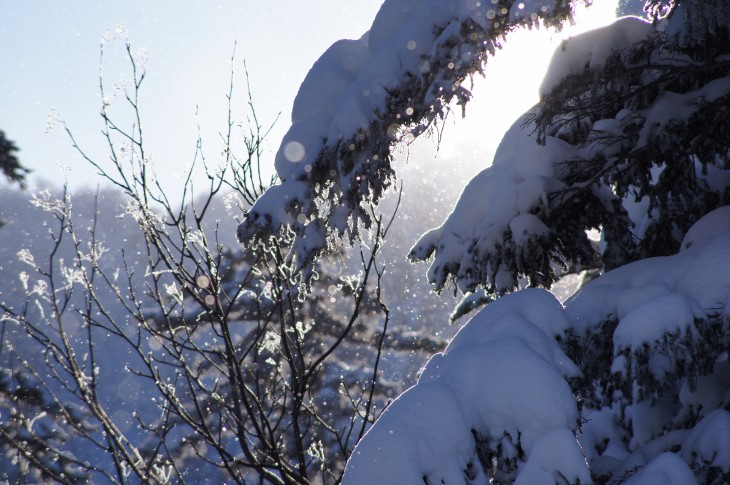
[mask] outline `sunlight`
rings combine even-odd
[[[443,155],[449,158],[456,157],[464,161],[470,170],[482,169],[485,164],[485,157],[489,162],[504,133],[518,117],[539,100],[538,89],[553,53],[563,39],[606,25],[614,21],[618,0],[596,0],[592,6],[577,9],[575,23],[559,32],[543,30],[519,30],[510,34],[502,49],[488,62],[484,78],[475,78],[472,90],[474,97],[466,108],[466,118],[454,120],[455,127],[447,126],[440,149]]]

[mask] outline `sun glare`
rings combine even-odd
[[[489,162],[504,133],[517,118],[539,100],[538,90],[553,53],[563,39],[606,25],[614,21],[618,0],[595,0],[592,6],[577,8],[574,25],[568,26],[560,32],[544,30],[519,30],[510,34],[502,49],[488,62],[484,78],[474,78],[473,98],[466,109],[466,118],[455,121],[457,127],[447,127],[441,149],[443,155],[464,158],[465,154],[472,155],[477,169],[482,168]]]

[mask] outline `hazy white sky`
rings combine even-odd
[[[93,172],[79,160],[61,129],[46,132],[49,111],[56,110],[91,154],[101,160],[105,157],[99,113],[99,53],[102,36],[123,24],[133,48],[146,48],[151,52],[142,99],[146,138],[159,174],[180,174],[193,158],[196,136],[196,110],[210,158],[216,158],[217,133],[224,129],[231,54],[236,41],[238,60],[247,62],[255,102],[260,119],[266,124],[282,113],[270,140],[273,151],[288,127],[291,105],[299,85],[311,65],[332,42],[341,38],[358,38],[368,29],[383,0],[309,0],[305,3],[288,0],[138,0],[112,1],[66,0],[38,0],[19,2],[0,0],[0,52],[4,75],[0,77],[0,129],[20,147],[21,163],[34,170],[32,181],[43,179],[60,183],[66,176],[73,187],[98,184]],[[476,142],[494,144],[514,117],[535,102],[541,73],[559,36],[527,32],[507,44],[508,50],[490,66],[487,81],[480,81],[474,90],[475,102],[468,108],[466,124],[446,135],[453,141],[442,146],[445,156]],[[104,74],[110,85],[129,74],[120,42],[110,42],[105,49]],[[609,22],[616,0],[596,0],[590,20],[581,22],[581,27]],[[242,103],[245,93],[241,84],[238,91]],[[174,188],[177,179],[168,178]]]

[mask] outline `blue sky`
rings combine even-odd
[[[210,146],[215,144],[218,132],[224,128],[231,53],[236,41],[238,61],[246,60],[259,117],[265,122],[273,121],[277,113],[283,112],[270,140],[274,146],[285,130],[293,98],[309,67],[330,44],[339,38],[358,37],[368,29],[381,0],[310,0],[301,3],[288,0],[199,1],[187,0],[63,1],[37,0],[22,2],[0,1],[0,55],[5,75],[0,78],[0,129],[20,147],[21,162],[35,171],[33,177],[60,182],[66,175],[72,187],[95,186],[98,181],[75,155],[61,129],[46,132],[49,111],[55,109],[90,153],[102,158],[105,154],[100,136],[99,89],[100,41],[107,31],[115,32],[117,25],[124,25],[133,48],[147,48],[151,53],[142,102],[155,162],[160,172],[179,172],[192,158],[196,135],[196,105],[201,129]],[[120,41],[105,44],[105,75],[110,85],[129,73]],[[245,93],[241,84],[238,91],[241,102]],[[69,166],[68,176],[58,165]]]

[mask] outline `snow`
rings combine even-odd
[[[730,473],[730,412],[723,409],[715,409],[697,424],[684,441],[682,448],[682,456],[690,463],[709,463],[720,468],[725,473]]]
[[[668,23],[666,30],[667,36],[677,41],[680,45],[689,46],[702,44],[706,42],[727,43],[730,39],[730,34],[726,28],[730,21],[730,12],[726,9],[718,9],[710,2],[703,0],[684,0],[675,10]]]
[[[508,446],[524,450],[529,461],[518,474],[526,484],[537,476],[561,474],[570,477],[587,477],[587,467],[573,432],[578,416],[575,399],[564,377],[577,375],[577,368],[562,352],[551,336],[566,326],[560,303],[544,289],[525,293],[525,298],[507,297],[494,302],[468,322],[455,337],[443,354],[436,354],[425,367],[417,385],[407,391],[390,406],[357,446],[347,467],[344,484],[390,483],[419,483],[425,475],[431,483],[462,483],[468,463],[479,464],[472,430],[494,446]],[[556,442],[571,443],[573,451],[556,460],[546,454]]]
[[[730,223],[730,207],[722,207],[713,211],[706,215],[689,229],[682,240],[680,251],[685,251],[691,248],[697,250],[704,248],[706,245],[727,232],[727,228]]]
[[[645,113],[645,121],[641,130],[637,147],[645,146],[651,137],[660,136],[665,129],[675,123],[682,122],[686,123],[697,110],[700,104],[699,99],[704,103],[710,103],[727,94],[730,90],[730,77],[723,77],[709,82],[697,90],[682,94],[670,92],[664,92]]]
[[[364,206],[371,200],[377,202],[392,183],[391,148],[403,136],[410,138],[420,135],[452,109],[450,103],[464,105],[472,95],[465,87],[467,77],[482,71],[488,55],[493,54],[507,34],[517,26],[536,26],[542,18],[546,24],[557,25],[569,15],[568,8],[555,13],[542,2],[524,1],[524,15],[512,15],[507,8],[495,6],[495,2],[468,0],[385,0],[368,32],[357,39],[344,39],[333,44],[312,66],[295,99],[290,126],[275,157],[275,167],[281,182],[280,189],[270,190],[254,204],[237,232],[243,242],[271,237],[287,226],[300,238],[305,228],[296,218],[301,214],[308,220],[318,218],[324,220],[326,236],[343,233],[344,219],[351,219],[350,230],[355,234],[372,223]],[[527,180],[516,201],[522,213],[528,211],[534,194],[550,180]],[[543,229],[533,222],[519,238],[529,240],[541,236]],[[310,246],[307,250],[295,249],[297,254],[315,255],[320,248]],[[303,244],[298,237],[295,245]],[[301,261],[302,266],[313,261]]]
[[[586,409],[583,414],[585,421],[582,432],[579,437],[580,443],[591,463],[597,468],[596,472],[600,474],[606,473],[602,469],[603,462],[610,461],[609,466],[626,458],[629,454],[621,442],[626,438],[626,431],[621,429],[615,419],[613,411],[608,407],[600,410]],[[602,455],[596,453],[596,445],[601,445],[605,448]]]
[[[324,146],[325,137],[321,136],[321,132],[328,127],[331,119],[327,113],[316,113],[301,121],[295,122],[282,140],[282,143],[275,157],[275,167],[280,178],[284,181],[289,180],[291,176],[301,173],[307,165],[311,166],[316,160],[318,154]],[[270,213],[271,209],[264,207],[262,203],[257,201],[258,209],[262,213]],[[288,190],[294,184],[290,183],[286,185]]]
[[[664,423],[671,419],[674,411],[671,407],[671,402],[664,400],[663,402],[653,403],[644,401],[625,407],[626,420],[630,423],[631,429],[631,438],[629,442],[629,449],[636,450],[643,444],[651,442],[653,439],[662,436]],[[641,458],[644,458],[644,454],[640,452]],[[635,460],[636,456],[628,458]]]
[[[641,346],[646,338],[677,330],[681,331],[691,323],[691,316],[701,316],[709,312],[723,310],[730,288],[730,234],[724,221],[730,220],[730,207],[722,207],[709,213],[690,228],[678,254],[672,256],[648,258],[617,269],[588,284],[566,302],[568,316],[576,330],[584,332],[592,325],[606,319],[620,318],[623,326],[617,333],[617,342],[624,346],[629,344]],[[646,321],[654,323],[649,329],[644,322],[640,330],[631,321]]]
[[[555,337],[562,335],[568,327],[568,322],[564,315],[562,306],[551,293],[540,289],[527,289],[517,294],[507,295],[499,300],[499,305],[491,304],[475,315],[468,325],[461,328],[443,352],[447,355],[462,346],[480,344],[504,338],[521,338],[537,354],[561,371],[567,377],[573,377],[579,374],[577,367],[568,359],[555,341]]]
[[[535,444],[531,454],[517,476],[514,485],[529,485],[538,484],[561,483],[563,480],[568,483],[582,483],[587,484],[592,482],[588,465],[582,451],[573,434],[565,428],[557,428],[542,435]]]
[[[714,363],[712,373],[706,376],[700,376],[694,386],[691,386],[689,382],[684,382],[679,393],[679,397],[681,404],[687,407],[700,410],[701,415],[707,414],[708,410],[713,410],[718,408],[725,402],[730,402],[730,362],[727,361],[727,355],[722,359]]]
[[[514,483],[591,482],[587,459],[600,474],[629,477],[625,483],[697,483],[689,465],[701,461],[727,467],[728,412],[697,409],[728,403],[727,356],[695,381],[685,375],[694,358],[686,342],[697,336],[702,319],[730,312],[730,208],[721,208],[705,216],[688,231],[678,254],[641,260],[610,271],[588,283],[562,305],[545,290],[524,290],[492,302],[467,322],[443,351],[428,361],[417,384],[392,403],[358,444],[348,462],[343,483],[465,483],[488,483],[493,472]],[[283,183],[258,200],[239,230],[242,239],[289,224],[299,236],[297,251],[304,259],[325,245],[330,232],[358,228],[359,203],[378,198],[390,177],[389,148],[402,128],[416,134],[439,114],[453,93],[461,104],[470,97],[457,74],[473,72],[472,63],[494,47],[496,24],[547,15],[553,2],[525,0],[496,11],[495,2],[419,0],[386,0],[366,36],[336,43],[315,64],[302,85],[292,113],[292,124],[276,157],[276,167]],[[497,294],[517,286],[517,276],[503,258],[530,258],[529,246],[542,246],[552,233],[543,217],[551,211],[549,195],[566,187],[560,179],[561,164],[601,155],[610,160],[618,149],[609,140],[636,127],[639,149],[675,122],[688,122],[697,110],[697,100],[711,102],[730,92],[730,78],[720,78],[684,95],[665,91],[641,112],[626,108],[599,120],[577,120],[595,135],[587,146],[574,146],[558,138],[524,129],[530,115],[520,118],[505,135],[491,165],[471,180],[443,225],[424,234],[410,251],[411,260],[434,258],[427,277],[440,290],[451,276],[461,291],[473,291],[486,280]],[[567,77],[603,67],[612,56],[656,35],[656,27],[639,18],[629,17],[567,41],[556,51],[540,89],[542,97],[551,92]],[[627,387],[609,385],[600,408],[592,409],[573,394],[570,383],[582,377],[580,368],[564,352],[566,340],[598,335],[613,323],[615,327],[605,345],[613,380],[627,382]],[[620,201],[610,185],[589,186],[599,203],[622,203],[637,226],[629,236],[643,237],[650,207],[646,199]],[[638,384],[638,373],[654,386],[670,375],[682,402],[661,395],[660,389]],[[730,180],[728,172],[711,166],[705,174],[697,163],[698,178],[718,187]],[[465,25],[479,25],[493,38],[470,44],[461,31]],[[394,94],[422,85],[418,106]],[[480,469],[484,454],[503,461],[494,471]],[[325,199],[332,212],[319,215],[315,198]],[[664,165],[650,168],[655,179]],[[579,417],[593,418],[581,429]],[[696,413],[703,420],[682,422]]]
[[[367,38],[362,38],[357,40],[345,39],[336,42],[322,54],[312,67],[302,83],[293,104],[291,122],[297,123],[319,113],[333,111],[336,107],[339,99],[350,85],[354,82],[364,62],[368,59],[369,53]]]
[[[714,369],[691,387],[685,380],[680,399],[687,408],[709,407],[698,424],[669,432],[666,425],[677,419],[677,403],[666,397],[642,401],[637,394],[627,407],[583,408],[583,430],[576,429],[579,408],[567,380],[580,376],[580,371],[557,344],[569,331],[590,332],[607,318],[617,320],[613,343],[615,359],[611,371],[626,374],[634,352],[641,352],[670,335],[678,338],[695,333],[695,318],[704,318],[714,310],[702,304],[715,285],[724,296],[730,293],[730,268],[720,263],[730,260],[730,224],[723,223],[730,215],[730,208],[720,208],[708,214],[690,229],[680,252],[672,256],[642,260],[610,271],[588,283],[563,305],[546,290],[527,289],[499,298],[482,309],[458,331],[443,353],[435,354],[425,367],[417,384],[393,403],[358,444],[346,470],[344,484],[391,483],[437,483],[463,483],[466,471],[478,463],[476,442],[472,430],[504,459],[517,456],[515,449],[525,452],[512,477],[515,483],[557,483],[562,476],[569,483],[591,483],[588,461],[598,474],[632,475],[626,483],[696,484],[690,466],[695,462],[709,463],[725,471],[730,470],[730,413],[716,407],[728,402],[730,387],[728,355],[714,363]],[[655,375],[670,372],[676,363],[656,353],[647,364]],[[629,434],[617,424],[618,413],[631,426]]]
[[[591,69],[601,67],[614,52],[621,51],[647,39],[656,32],[654,27],[648,22],[637,17],[623,17],[610,25],[587,32],[573,38],[566,39],[556,51],[551,60],[545,77],[539,89],[540,94],[544,96],[554,89],[561,81],[569,76],[582,73],[584,69]]]
[[[697,481],[686,463],[676,455],[672,453],[663,453],[653,460],[647,465],[640,469],[625,482],[625,485],[688,485],[697,484]]]
[[[466,20],[484,18],[487,7],[478,2],[461,1],[445,2],[433,0],[391,0],[384,2],[374,20],[370,31],[358,39],[344,39],[336,42],[315,62],[302,83],[294,102],[291,119],[292,125],[282,142],[276,157],[276,171],[283,182],[306,175],[302,167],[315,162],[324,147],[335,148],[340,141],[350,139],[366,130],[378,113],[386,110],[385,103],[390,91],[403,84],[409,76],[424,71],[423,60],[434,54],[435,47],[459,33],[459,26]],[[301,160],[292,160],[286,156],[286,147],[293,142],[301,144],[306,154]],[[440,35],[434,39],[434,28],[445,26]],[[254,211],[265,212],[267,208],[256,204]],[[464,52],[463,61],[469,61],[469,55]]]
[[[469,250],[474,244],[482,253],[486,253],[503,244],[506,238],[505,231],[509,228],[511,232],[510,240],[520,245],[532,240],[537,240],[549,232],[548,228],[529,211],[547,203],[547,193],[558,190],[564,186],[557,178],[553,167],[556,162],[574,157],[574,153],[568,144],[555,138],[547,138],[545,145],[536,144],[533,136],[524,131],[525,118],[519,118],[506,133],[495,154],[493,164],[477,175],[467,184],[451,214],[441,226],[423,235],[412,248],[409,257],[413,260],[425,260],[435,253],[435,258],[428,272],[429,280],[437,287],[443,286],[450,270],[455,269],[458,287],[463,291],[473,291],[476,279],[472,272],[474,264]]]
[[[666,134],[668,127],[689,122],[702,106],[720,99],[730,92],[730,77],[720,77],[684,94],[666,91],[641,110],[625,108],[602,119],[580,121],[591,132],[585,145],[572,145],[555,137],[572,132],[574,123],[567,120],[557,121],[554,134],[533,132],[530,115],[523,116],[507,131],[490,166],[473,178],[466,187],[450,215],[441,226],[422,235],[413,247],[409,257],[415,261],[432,260],[427,277],[438,291],[450,280],[463,292],[473,292],[481,285],[498,294],[524,285],[518,274],[523,267],[531,267],[537,258],[550,258],[552,262],[561,262],[548,251],[532,256],[532,248],[564,244],[565,234],[560,233],[551,221],[554,210],[569,210],[553,195],[566,188],[560,176],[574,161],[606,160],[608,164],[626,146],[615,141],[626,138],[626,134],[638,130],[636,150]],[[630,47],[655,35],[656,27],[637,17],[625,17],[608,26],[568,39],[554,54],[541,88],[543,97],[567,77],[602,67],[613,53],[627,54]],[[607,183],[595,183],[591,188],[597,201],[611,207],[618,201],[635,226],[629,230],[638,242],[642,240],[654,221],[647,196],[635,197],[638,188],[630,185],[627,192],[619,194]],[[720,195],[730,186],[730,171],[707,160],[694,160],[698,186]],[[723,288],[697,300],[702,307],[724,304]],[[656,54],[658,63],[670,66],[687,61],[662,51]],[[656,185],[666,164],[649,166],[652,183]],[[696,283],[706,289],[708,285],[700,276],[714,263],[707,262],[705,269],[695,268]],[[605,302],[596,302],[602,318],[614,312],[616,308],[605,308]],[[522,10],[526,12],[541,8],[541,2],[523,2]],[[599,251],[610,253],[611,249],[603,240]],[[559,272],[560,263],[551,268]],[[532,116],[541,116],[539,109]],[[589,242],[580,240],[581,247]]]
[[[536,216],[529,213],[521,213],[512,219],[509,224],[509,228],[513,236],[512,237],[515,242],[519,245],[523,245],[529,241],[548,234],[551,230]]]
[[[659,340],[665,333],[683,335],[691,325],[695,313],[700,313],[691,300],[685,294],[674,292],[665,292],[655,296],[646,298],[620,319],[620,322],[613,335],[614,347],[614,353],[626,348],[636,350],[644,345]],[[647,322],[653,322],[653,325],[647,325]]]
[[[400,396],[379,418],[377,431],[371,430],[354,450],[343,483],[395,483],[412,484],[423,483],[422,476],[437,474],[448,483],[458,483],[457,478],[463,479],[463,473],[473,449],[469,425],[462,414],[456,397],[445,384],[434,382],[425,385],[415,386]],[[372,437],[379,432],[383,437],[379,440]],[[408,409],[407,413],[398,412],[398,409]],[[422,425],[431,422],[430,426]]]

